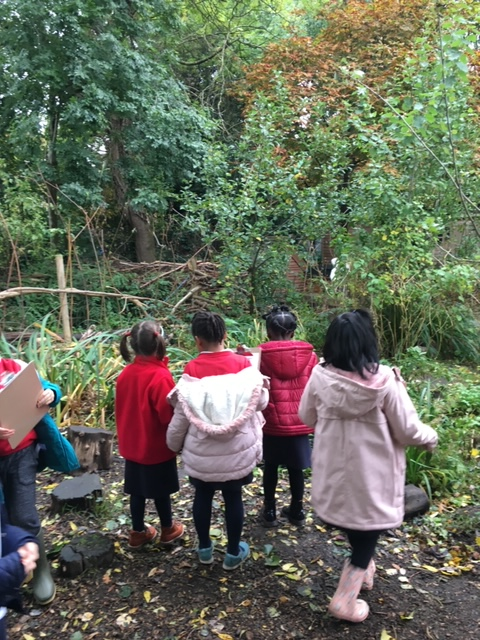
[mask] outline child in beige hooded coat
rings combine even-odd
[[[351,558],[345,563],[337,590],[328,608],[333,617],[361,623],[368,615],[369,609],[366,602],[357,598],[361,589],[372,589],[375,570],[374,551],[381,532],[399,526],[404,518],[405,447],[412,445],[433,449],[437,443],[437,433],[421,422],[397,370],[379,364],[377,340],[369,312],[358,310],[335,317],[328,330],[323,352],[324,362],[315,367],[300,402],[299,415],[304,423],[315,428],[312,462],[312,505],[321,519],[346,531],[352,550]]]

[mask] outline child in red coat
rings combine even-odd
[[[290,506],[284,507],[281,512],[293,525],[302,526],[306,520],[303,508],[304,484],[304,469],[311,466],[311,450],[308,436],[314,430],[304,425],[298,416],[299,402],[312,370],[318,361],[311,344],[293,339],[297,324],[297,318],[286,305],[272,307],[270,312],[264,315],[269,342],[260,345],[261,351],[260,372],[270,378],[270,398],[268,406],[263,412],[266,421],[263,430],[264,474],[263,478],[264,504],[261,519],[264,526],[272,527],[277,525],[275,494],[278,480],[278,468],[283,465],[288,470],[291,494]]]
[[[132,330],[123,336],[120,345],[121,354],[128,363],[132,358],[128,345],[128,339],[135,356],[133,362],[125,367],[117,379],[115,405],[116,422],[120,456],[125,457],[125,492],[130,495],[130,507],[132,523],[128,544],[130,548],[139,548],[157,538],[157,530],[144,522],[146,498],[153,499],[161,524],[160,543],[169,544],[183,536],[184,528],[180,522],[173,521],[170,495],[179,490],[176,456],[166,445],[166,430],[174,412],[166,399],[168,394],[175,386],[172,376],[167,366],[166,348],[162,326],[153,321],[144,321],[135,325]]]

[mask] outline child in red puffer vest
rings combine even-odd
[[[308,436],[314,431],[302,423],[298,415],[298,408],[301,397],[310,375],[318,360],[311,344],[293,339],[297,324],[297,318],[286,305],[275,306],[264,316],[269,342],[260,345],[261,353],[260,370],[262,374],[270,378],[270,400],[263,414],[266,422],[263,428],[264,473],[263,477],[264,505],[261,515],[261,520],[264,526],[271,527],[278,525],[277,519],[275,494],[278,480],[278,466],[287,467],[291,493],[290,505],[282,508],[281,512],[293,525],[302,526],[306,520],[303,508],[304,484],[304,469],[311,467],[311,449]]]

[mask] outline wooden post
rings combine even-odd
[[[67,294],[65,293],[59,293],[60,303],[61,318],[65,342],[70,343],[72,340],[72,334],[70,324]],[[66,289],[66,284],[64,268],[63,256],[59,254],[55,256],[57,275],[57,280],[59,289],[62,290]]]

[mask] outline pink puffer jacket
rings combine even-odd
[[[298,408],[303,391],[318,360],[311,344],[300,341],[284,340],[286,341],[272,341],[259,345],[262,351],[261,355],[260,370],[262,374],[270,378],[270,397],[268,405],[263,414],[266,422],[263,429],[264,434],[278,436],[293,436],[313,433],[313,429],[303,424],[298,415]]]

